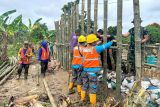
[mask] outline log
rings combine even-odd
[[[53,97],[50,91],[47,83],[44,77],[43,79],[43,83],[47,92],[50,102],[52,106],[53,107],[57,107],[54,99],[53,98]]]
[[[4,66],[7,62],[5,62],[1,64],[0,69]]]
[[[12,71],[5,76],[0,82],[0,85],[4,84],[6,81],[16,69],[16,66],[14,66],[13,69],[11,67]]]
[[[15,99],[15,104],[19,105],[23,105],[30,102],[34,99],[38,98],[38,95],[33,95],[29,96],[17,99],[16,101]]]
[[[6,70],[3,72],[2,73],[0,76],[0,80],[1,79],[6,75],[12,70],[14,66],[11,67],[10,65],[7,69],[6,67]]]
[[[10,65],[7,64],[3,66],[0,70],[0,74]]]
[[[40,104],[37,100],[33,99],[30,103],[32,107],[43,107],[42,104]]]

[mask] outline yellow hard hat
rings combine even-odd
[[[87,37],[87,43],[92,43],[99,40],[95,34],[89,34]]]
[[[79,44],[81,42],[86,42],[86,37],[84,35],[80,35],[78,39]]]

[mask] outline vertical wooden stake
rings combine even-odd
[[[84,14],[85,4],[85,0],[82,0],[82,4],[81,17],[81,29],[83,35],[84,33]]]
[[[118,48],[117,51],[117,55],[116,70],[116,84],[117,82],[116,91],[117,97],[120,101],[121,99],[121,71],[122,73],[121,67],[122,53],[122,14],[123,0],[117,0],[117,44]]]
[[[91,28],[91,0],[86,0],[88,1],[87,4],[87,34],[89,34],[91,30],[90,26]]]
[[[98,11],[98,0],[94,0],[94,34],[96,34],[97,30],[97,25],[98,27],[97,23]]]
[[[136,72],[136,76],[137,80],[140,80],[141,78],[141,71],[142,73],[141,64],[142,64],[141,61],[141,42],[140,33],[140,29],[141,23],[140,25],[141,22],[140,15],[139,0],[133,0],[134,14],[134,26],[135,30],[134,28],[135,34],[135,62]]]
[[[108,0],[104,0],[104,43],[108,42],[107,41],[107,36],[106,38],[107,33],[108,19],[107,21],[108,17]],[[106,49],[103,53],[103,60],[104,66],[103,64],[104,69],[103,78],[106,78],[106,74],[108,70],[107,69],[107,51]]]

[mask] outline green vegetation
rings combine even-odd
[[[147,29],[150,36],[150,42],[149,40],[150,44],[160,43],[160,25],[156,23],[152,23],[154,24],[151,24],[147,26],[146,25],[146,29]]]
[[[26,40],[27,40],[32,43],[36,44],[41,40],[45,38],[46,39],[50,42],[54,42],[55,40],[55,35],[54,30],[49,30],[45,23],[41,23],[39,22],[43,19],[41,18],[37,19],[32,25],[32,22],[29,18],[29,25],[25,25],[22,21],[23,18],[22,15],[17,16],[12,22],[10,22],[7,20],[12,18],[9,16],[17,11],[15,10],[11,10],[6,12],[1,15],[0,16],[0,39],[2,42],[0,44],[0,60],[4,61],[8,59],[7,55],[8,56],[18,55],[17,54],[17,53],[19,49],[22,45],[22,43]]]

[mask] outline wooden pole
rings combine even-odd
[[[84,31],[84,14],[85,4],[85,0],[82,0],[82,4],[81,17],[81,28],[82,34],[86,33]]]
[[[79,4],[76,4],[76,29],[79,29]]]
[[[52,106],[53,107],[57,107],[57,106],[54,99],[53,98],[53,97],[50,91],[47,83],[44,77],[43,82],[43,83],[47,92],[47,94],[49,98],[50,102]]]
[[[75,32],[76,28],[76,3],[74,1],[73,8],[73,32]]]
[[[117,55],[116,70],[116,84],[117,82],[116,91],[117,97],[120,101],[121,99],[121,71],[122,73],[121,68],[122,53],[122,14],[123,0],[117,0],[117,42],[118,40],[117,44],[118,48],[117,51]]]
[[[107,41],[107,36],[106,38],[107,33],[108,19],[107,21],[108,17],[108,0],[104,0],[104,36],[105,34],[104,39],[104,43],[108,42]],[[108,70],[107,67],[107,51],[106,49],[103,53],[103,63],[104,63],[103,67],[104,69],[103,78],[106,78],[106,74]]]
[[[142,73],[141,64],[142,64],[141,61],[141,42],[140,33],[140,29],[141,23],[140,25],[141,22],[140,15],[139,0],[133,0],[134,14],[134,26],[135,30],[134,28],[135,34],[135,62],[136,72],[136,76],[137,80],[140,80],[141,78],[141,71]]]
[[[89,34],[91,30],[90,28],[91,26],[91,0],[86,0],[88,1],[87,4],[87,34]]]
[[[14,104],[21,105],[22,105],[32,101],[34,99],[38,98],[38,95],[30,95],[32,96],[28,96],[26,97],[20,98],[14,101],[16,103]],[[55,107],[56,107],[56,106],[55,105]]]
[[[56,35],[56,51],[57,49],[56,54],[56,59],[59,63],[59,51],[58,50],[59,46],[57,45],[59,42],[59,21],[56,21],[55,23]]]
[[[157,71],[159,71],[160,73],[160,45],[158,45],[158,52],[157,57],[158,55],[157,64]]]
[[[98,11],[98,0],[94,0],[94,34],[96,34],[98,25],[97,24]]]
[[[66,26],[67,28],[66,23],[67,18],[66,15],[66,9],[64,12],[64,39],[63,44],[66,44],[66,40],[67,32],[66,30],[67,30]],[[65,71],[67,68],[67,64],[66,57],[67,59],[67,55],[66,51],[67,53],[66,45],[63,46],[64,50],[64,67]]]
[[[60,44],[64,43],[63,42],[62,40],[64,39],[62,38],[63,32],[63,18],[61,16],[60,27],[61,31],[60,32]],[[61,53],[62,53],[60,56],[60,58],[61,68],[63,65],[63,50],[62,47],[63,48],[61,44],[60,47],[60,48],[59,48]]]

